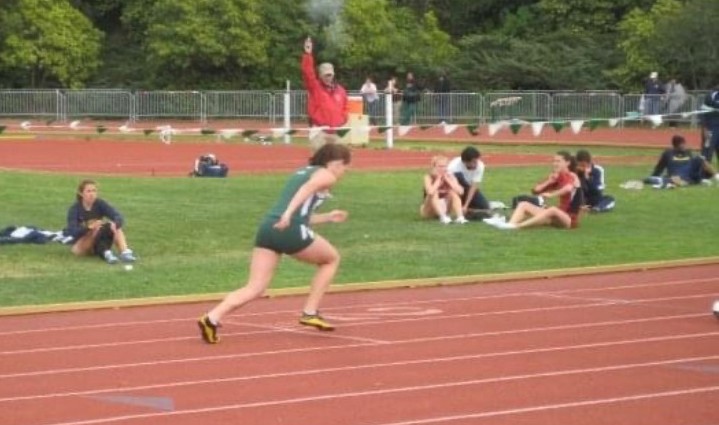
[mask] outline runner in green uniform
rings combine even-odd
[[[348,214],[345,210],[336,210],[318,214],[312,213],[328,195],[329,191],[343,175],[351,159],[350,151],[346,146],[337,144],[326,144],[314,153],[308,166],[296,171],[287,183],[278,201],[259,226],[252,255],[248,281],[245,286],[229,294],[215,307],[198,321],[202,338],[208,343],[218,343],[217,328],[225,315],[262,295],[271,282],[275,270],[283,254],[290,255],[298,260],[316,265],[318,270],[312,280],[310,291],[298,323],[326,331],[333,330],[333,326],[320,316],[318,310],[321,299],[337,271],[341,258],[334,246],[321,236],[314,233],[310,227],[315,224],[346,221]]]

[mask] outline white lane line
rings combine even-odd
[[[341,328],[359,327],[425,321],[453,320],[463,318],[495,316],[510,314],[537,313],[566,310],[601,307],[616,304],[606,301],[590,304],[574,304],[550,307],[544,307],[521,309],[459,314],[448,314],[436,316],[423,316],[384,320],[378,319],[374,320],[368,319],[353,323],[347,322],[342,324]],[[194,339],[189,337],[174,337],[172,338],[128,341],[115,341],[106,343],[60,346],[4,351],[0,352],[0,356],[24,355],[25,354],[66,351],[83,350],[94,348],[116,347],[132,345],[161,343],[189,339]],[[659,299],[635,300],[630,303],[633,303],[687,299],[706,297],[708,295],[691,295],[693,296],[663,298]],[[227,333],[223,336],[242,336],[276,332],[276,330],[233,333]],[[251,327],[253,325],[243,322],[241,326]],[[327,315],[327,317],[334,317],[341,318],[341,315]],[[234,324],[238,322],[225,321]]]
[[[223,405],[202,408],[117,416],[94,419],[55,423],[50,425],[88,425],[155,418],[184,416],[262,407],[292,405],[322,401],[427,391],[457,387],[466,387],[487,384],[551,377],[597,373],[638,368],[660,366],[665,362],[648,362],[615,366],[560,371],[485,379],[459,381],[436,384],[409,386],[377,390],[348,392],[295,398]],[[672,391],[638,394],[629,396],[600,399],[594,399],[558,404],[551,404],[462,415],[380,424],[383,425],[405,425],[429,423],[441,421],[498,416],[593,405],[614,403],[627,401],[719,391],[719,386],[687,388]]]
[[[496,299],[518,297],[526,297],[533,294],[532,292],[510,292],[498,294],[473,296],[474,297],[438,298],[423,300],[413,300],[390,302],[384,303],[380,302],[330,307],[324,307],[323,311],[327,312],[331,311],[353,309],[373,308],[388,306],[424,305],[429,304]],[[190,320],[198,320],[199,312],[197,316],[173,319],[136,320],[137,321],[103,323],[99,324],[41,328],[9,331],[0,332],[0,336],[8,336],[22,334],[52,332],[63,332],[73,330],[85,330],[144,325],[151,326],[170,323],[183,322]],[[706,282],[719,281],[719,277],[688,279],[645,284],[610,286],[598,288],[582,288],[551,291],[540,291],[539,294],[560,294],[589,292],[610,291],[614,290],[687,285]],[[240,314],[244,317],[252,317],[292,313],[296,315],[297,309],[291,310],[275,310],[252,313],[246,312]],[[240,316],[239,312],[236,316]]]
[[[706,393],[719,391],[719,386],[703,387],[689,388],[680,390],[640,394],[629,396],[587,400],[574,402],[533,406],[522,408],[510,409],[485,412],[479,412],[471,414],[448,416],[387,423],[379,423],[373,425],[423,425],[441,422],[445,422],[470,419],[477,419],[531,413],[553,410],[621,403],[636,401],[656,399]]]
[[[15,373],[0,375],[0,379],[53,375],[57,374],[80,373],[92,371],[112,370],[128,368],[167,365],[243,358],[260,356],[308,353],[319,351],[340,350],[351,348],[378,346],[374,343],[358,343],[354,344],[335,345],[315,347],[305,347],[258,352],[240,353],[215,356],[192,357],[142,362],[118,364],[109,364],[98,366],[45,370]],[[644,323],[662,320],[673,320],[679,318],[686,318],[694,315],[683,315],[658,318],[618,321],[573,325],[566,325],[515,330],[475,333],[433,337],[417,338],[395,341],[382,346],[390,346],[441,341],[509,335],[537,332],[549,332],[561,330],[570,330],[609,326],[625,325],[631,323]],[[706,334],[685,334],[670,337],[674,339],[681,339],[685,337],[692,337],[708,335],[719,335],[719,331]]]
[[[605,302],[609,304],[627,304],[631,303],[631,300],[611,298],[591,297],[579,296],[562,294],[552,293],[533,292],[532,295],[549,298],[558,299],[570,300],[577,301],[583,301],[596,303],[597,302]]]
[[[140,391],[199,385],[281,378],[370,369],[407,366],[431,363],[450,362],[466,360],[496,358],[533,354],[548,353],[639,344],[682,340],[714,336],[716,333],[688,336],[678,336],[625,340],[569,346],[560,346],[531,349],[444,357],[426,358],[414,360],[346,366],[327,368],[311,369],[274,373],[188,381],[179,381],[130,387],[114,387],[81,391],[57,393],[49,393],[14,397],[0,398],[0,403],[74,396],[82,396],[121,392],[126,393]],[[719,359],[719,355],[696,357],[661,361],[669,364],[694,362]]]
[[[349,341],[379,344],[377,345],[392,343],[392,341],[382,340],[378,339],[344,335],[334,332],[325,332],[312,329],[311,330],[278,326],[251,324],[240,322],[226,321],[226,323],[236,325],[241,325],[258,328],[267,331],[271,331],[279,333],[288,333],[320,338],[345,340]]]

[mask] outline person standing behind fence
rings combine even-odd
[[[413,74],[414,73],[408,72],[406,79],[406,85],[402,93],[402,100],[400,124],[403,125],[409,125],[415,117],[417,110],[417,104],[419,103],[421,96],[421,90],[418,86]]]
[[[644,112],[645,115],[655,115],[660,113],[660,109],[662,97],[666,92],[664,86],[658,78],[658,72],[651,72],[649,79],[645,82],[645,86],[644,95],[645,93]]]
[[[377,87],[370,76],[367,77],[360,91],[363,97],[365,104],[365,113],[369,116],[369,120],[372,125],[376,124],[377,109],[379,98],[377,91]]]
[[[344,126],[348,119],[348,97],[345,88],[335,81],[334,66],[329,63],[322,63],[319,67],[319,78],[315,70],[315,64],[313,54],[313,41],[308,37],[304,43],[304,53],[302,57],[301,67],[303,80],[308,94],[308,114],[311,126],[329,128],[316,134],[310,141],[312,148],[316,150],[326,143],[333,143],[339,140],[334,129]]]
[[[397,121],[398,123],[401,104],[401,96],[397,82],[397,78],[393,75],[388,81],[387,85],[384,91],[386,96],[391,96],[392,102],[393,125]]]
[[[667,84],[665,89],[667,96],[667,113],[671,115],[676,115],[688,98],[683,85],[673,78]],[[677,117],[671,117],[668,124],[671,127],[677,127]]]
[[[450,81],[444,71],[439,77],[435,91],[437,98],[437,111],[439,116],[440,124],[445,124],[450,122],[449,116],[450,112],[450,108],[449,108],[451,97],[450,95],[451,89]]]
[[[704,105],[705,109],[709,108],[710,111],[700,115],[702,127],[702,145],[701,154],[710,165],[716,152],[717,158],[719,164],[719,86],[715,86],[713,90],[706,95],[704,99]]]

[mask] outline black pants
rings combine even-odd
[[[99,230],[93,246],[93,253],[104,259],[104,254],[107,250],[111,249],[113,244],[114,238],[114,233],[111,228],[111,223],[104,223]]]
[[[467,205],[469,209],[485,210],[489,210],[490,208],[488,200],[484,196],[481,191],[477,190],[472,198]],[[466,203],[469,192],[472,185],[470,182],[467,182],[462,173],[455,173],[455,176],[460,184],[464,188],[464,192],[462,196],[462,201],[464,205]]]

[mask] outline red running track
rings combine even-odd
[[[719,424],[719,323],[711,314],[711,303],[719,297],[719,264],[506,283],[328,294],[323,311],[339,325],[335,333],[321,333],[295,325],[302,299],[291,297],[259,300],[226,319],[220,344],[212,346],[201,343],[193,321],[210,306],[194,304],[7,317],[0,318],[0,425],[67,425],[112,424],[151,425],[228,424],[396,425],[423,424],[455,425],[558,424],[704,425]]]

